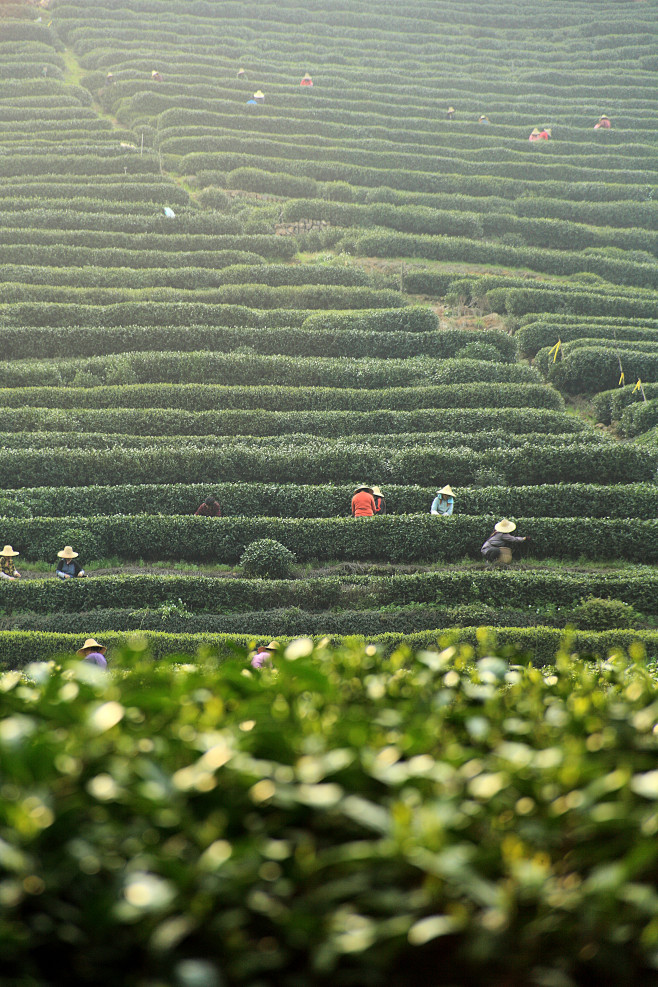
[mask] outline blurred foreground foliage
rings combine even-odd
[[[0,675],[0,935],[3,957],[2,987],[60,987],[66,984],[135,987],[305,987],[309,985],[489,985],[499,987],[658,983],[658,769],[658,688],[638,643],[597,663],[576,659],[566,638],[552,668],[532,668],[532,655],[498,648],[482,629],[477,644],[413,653],[402,647],[386,659],[374,646],[293,640],[271,670],[251,671],[245,650],[219,666],[211,652],[155,662],[139,640],[113,656],[111,673],[71,660],[36,664]]]

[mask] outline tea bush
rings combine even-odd
[[[2,676],[3,729],[0,736],[3,770],[0,816],[3,830],[3,976],[8,983],[104,985],[152,982],[250,984],[263,982],[402,987],[410,982],[443,984],[564,979],[649,984],[653,977],[652,926],[658,914],[652,895],[656,785],[655,680],[621,654],[593,668],[571,659],[569,643],[548,675],[526,666],[527,655],[495,652],[482,636],[478,653],[468,646],[418,654],[399,649],[388,659],[357,644],[335,650],[303,640],[288,647],[275,673],[242,674],[247,654],[240,650],[218,670],[212,661],[151,664],[139,645],[114,654],[115,675],[102,675],[84,665],[32,665],[28,687],[15,672]]]
[[[250,543],[240,557],[239,563],[244,572],[250,576],[274,578],[284,578],[290,575],[295,559],[295,554],[279,542],[273,539],[260,539]]]

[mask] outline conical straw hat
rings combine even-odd
[[[5,545],[0,555],[7,557],[17,556],[21,553],[14,551],[11,545]]]
[[[502,533],[510,533],[516,529],[516,524],[508,519],[503,519],[494,526],[496,531]]]
[[[94,650],[99,652],[103,655],[106,651],[106,647],[101,645],[92,638],[86,640],[82,647],[75,654],[82,655],[89,651]]]
[[[78,557],[79,553],[73,551],[71,546],[66,546],[63,550],[57,553],[58,557],[62,558],[73,559]]]
[[[449,496],[454,496],[454,494],[450,485],[445,485],[442,489],[438,491],[439,494],[443,494]]]

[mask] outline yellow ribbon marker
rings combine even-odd
[[[553,363],[555,363],[562,344],[560,339],[558,339],[557,343],[551,348],[549,352],[549,356],[553,354]]]
[[[618,386],[623,386],[624,382],[625,382],[625,375],[622,369],[621,374],[619,380]]]
[[[636,393],[637,391],[642,389],[642,384],[641,379],[638,379],[637,383],[633,389],[632,394]]]

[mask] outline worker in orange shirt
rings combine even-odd
[[[351,512],[353,517],[372,517],[375,513],[376,504],[373,495],[372,488],[363,484],[361,484],[356,487],[351,503]]]

